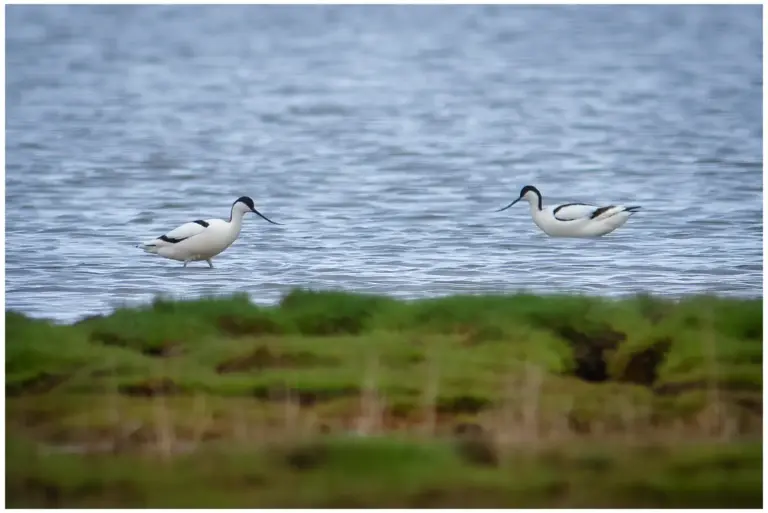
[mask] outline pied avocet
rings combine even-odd
[[[229,220],[218,219],[198,220],[186,223],[156,238],[142,243],[137,246],[149,253],[156,254],[166,258],[184,262],[184,268],[189,262],[205,260],[212,269],[212,258],[221,253],[233,243],[239,236],[244,215],[249,212],[255,213],[272,224],[280,224],[269,219],[256,210],[253,201],[250,197],[244,196],[239,198],[233,203]]]
[[[546,234],[553,237],[577,237],[581,238],[602,236],[613,231],[624,224],[632,214],[636,212],[641,207],[617,205],[598,206],[580,203],[570,203],[544,208],[541,194],[537,188],[527,184],[521,190],[519,197],[507,206],[496,211],[498,212],[508,209],[519,201],[524,199],[528,201],[534,223]]]

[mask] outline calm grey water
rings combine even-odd
[[[762,12],[760,6],[454,6],[448,7],[302,6],[8,6],[7,15],[6,308],[65,321],[150,299],[159,292],[183,298],[247,290],[256,302],[270,304],[293,286],[385,293],[403,298],[519,290],[619,295],[641,291],[675,296],[703,292],[752,297],[762,295]],[[144,254],[133,245],[195,218],[227,217],[233,200],[249,194],[263,213],[286,226],[273,226],[256,217],[247,218],[240,239],[208,269],[204,263],[183,270],[180,263]],[[597,240],[551,239],[534,228],[526,204],[497,214],[528,183],[539,187],[548,203],[564,201],[628,202],[645,208],[617,232]]]

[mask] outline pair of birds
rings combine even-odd
[[[147,252],[171,259],[184,262],[184,266],[193,261],[206,261],[213,268],[212,259],[230,246],[239,236],[243,218],[246,213],[253,212],[272,224],[280,225],[257,211],[251,197],[244,196],[239,198],[233,203],[229,220],[218,219],[198,220],[186,223],[161,236],[137,245]],[[537,187],[527,185],[522,188],[518,198],[496,212],[504,211],[523,199],[528,201],[534,223],[546,234],[553,237],[575,237],[582,238],[602,236],[613,231],[624,224],[641,207],[617,205],[599,206],[581,203],[570,203],[544,208],[542,196]]]

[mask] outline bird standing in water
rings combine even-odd
[[[156,238],[144,242],[136,246],[148,253],[159,255],[166,258],[184,262],[184,268],[190,261],[206,261],[211,269],[213,268],[212,259],[230,246],[238,238],[241,228],[244,215],[249,212],[253,212],[272,224],[280,224],[269,219],[256,210],[252,198],[243,195],[233,203],[229,220],[218,219],[197,220],[186,223]]]
[[[523,199],[529,202],[530,212],[534,222],[543,232],[552,237],[573,237],[580,238],[597,237],[610,233],[624,224],[632,214],[639,210],[640,206],[631,206],[615,205],[599,206],[581,203],[568,203],[544,208],[542,196],[537,188],[531,185],[526,185],[521,190],[519,197],[507,206],[496,211],[499,212],[507,209]]]

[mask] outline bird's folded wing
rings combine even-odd
[[[205,221],[200,220],[186,223],[148,242],[163,242],[173,244],[177,243],[203,232],[208,227],[209,223]]]
[[[567,204],[564,204],[554,208],[553,212],[553,216],[560,221],[573,221],[573,220],[590,218],[594,212],[599,208],[593,205],[579,203],[571,203]]]

